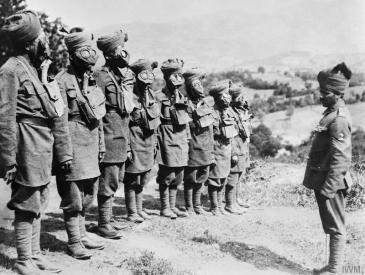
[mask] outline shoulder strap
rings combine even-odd
[[[30,78],[32,83],[36,86],[36,90],[44,90],[44,88],[40,80],[39,79],[32,70],[31,70],[29,65],[25,58],[21,56],[17,57],[16,58],[23,67],[27,73]]]
[[[122,93],[122,92],[120,88],[118,83],[112,73],[108,70],[108,72],[107,70],[108,74],[112,80],[116,87],[118,91],[118,92]]]
[[[71,76],[73,83],[74,86],[76,91],[76,98],[78,101],[85,102],[85,99],[81,91],[77,80],[75,75],[71,74]]]

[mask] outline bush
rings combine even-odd
[[[258,156],[263,157],[273,157],[277,154],[278,150],[282,148],[282,146],[281,141],[277,138],[272,136],[272,132],[271,131],[266,125],[262,124],[259,125],[259,126],[253,129],[253,132],[251,138],[250,154],[253,156],[258,157]]]

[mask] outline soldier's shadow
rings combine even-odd
[[[250,246],[244,243],[240,242],[235,242],[233,241],[222,243],[213,237],[209,236],[205,236],[203,237],[194,237],[192,240],[196,242],[203,243],[210,245],[215,243],[218,244],[221,251],[230,254],[234,257],[239,260],[253,265],[257,268],[262,270],[269,269],[274,269],[291,274],[312,274],[311,270],[302,266],[301,265],[289,260],[286,258],[275,253],[267,248],[263,246]]]

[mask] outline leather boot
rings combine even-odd
[[[115,195],[111,196],[110,205],[109,212],[110,210],[110,225],[115,229],[113,230],[119,231],[123,230],[129,227],[129,224],[127,222],[123,222],[119,221],[115,216],[114,218],[113,212],[113,208],[114,196]]]
[[[238,212],[234,206],[234,195],[236,190],[235,190],[234,186],[228,185],[226,185],[225,193],[226,203],[225,207],[224,208],[228,213],[238,215],[242,213]]]
[[[339,273],[343,264],[344,258],[344,254],[346,242],[346,240],[345,236],[338,234],[331,234],[330,237],[330,253],[329,258],[328,271],[334,273]]]
[[[93,249],[100,250],[104,249],[104,244],[101,243],[91,239],[87,234],[86,232],[85,217],[85,209],[84,209],[80,212],[79,217],[79,224],[81,241],[85,247],[85,248],[89,249]]]
[[[223,201],[223,196],[224,186],[219,186],[221,187],[218,187],[217,191],[217,195],[218,209],[222,215],[227,215],[228,213],[224,210]]]
[[[136,201],[135,190],[130,186],[126,184],[124,186],[125,196],[125,200],[127,211],[128,216],[127,219],[128,221],[136,223],[141,223],[145,220],[137,214]]]
[[[138,186],[135,190],[136,201],[137,213],[139,216],[145,220],[150,220],[151,218],[151,216],[150,216],[144,211],[143,206],[143,186]]]
[[[220,210],[219,212],[218,206],[217,189],[218,189],[216,186],[208,185],[208,192],[210,203],[211,205],[210,210],[212,214],[212,215],[217,216],[221,215]]]
[[[118,231],[116,231],[112,225],[110,223],[111,211],[112,197],[104,196],[99,196],[97,197],[98,203],[98,209],[99,215],[98,226],[98,230],[97,232],[99,236],[109,239],[119,239],[122,237],[121,236]]]
[[[188,214],[185,212],[179,210],[176,206],[177,190],[177,186],[175,185],[170,185],[169,188],[169,198],[170,208],[173,213],[178,217],[188,217]]]
[[[184,192],[185,208],[187,212],[189,215],[193,215],[195,214],[193,206],[193,185],[190,183],[185,183],[184,186]]]
[[[169,201],[169,187],[166,185],[159,184],[160,202],[160,214],[161,216],[173,219],[175,219],[177,218],[176,214],[171,211]]]
[[[18,257],[13,269],[19,274],[24,275],[36,275],[40,274],[40,269],[36,266],[32,260],[32,225],[34,221],[34,215],[28,212],[15,210],[15,214],[14,227],[15,232],[16,248]]]
[[[84,246],[81,240],[79,221],[79,212],[73,211],[75,212],[68,212],[64,211],[64,217],[66,230],[68,237],[67,253],[71,256],[77,259],[88,259],[92,256]]]
[[[62,271],[61,269],[50,262],[42,255],[40,245],[41,220],[41,216],[39,214],[34,220],[32,226],[32,260],[35,265],[41,270],[47,271],[51,273],[59,273]]]
[[[201,204],[201,194],[202,186],[204,186],[200,183],[196,183],[193,187],[193,208],[196,214],[199,215],[206,215],[207,213],[203,208]]]

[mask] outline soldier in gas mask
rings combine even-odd
[[[129,125],[131,158],[126,161],[126,172],[124,180],[125,196],[126,206],[128,214],[128,219],[133,220],[140,219],[147,220],[151,218],[143,209],[143,199],[142,195],[143,187],[148,183],[151,178],[151,170],[155,162],[155,158],[157,153],[157,130],[160,124],[160,107],[154,95],[154,91],[152,91],[151,86],[155,79],[153,71],[158,66],[157,62],[152,62],[146,59],[140,59],[131,65],[132,70],[136,76],[136,81],[134,89],[134,110],[132,111]]]
[[[98,234],[103,237],[108,238],[119,238],[121,234],[117,231],[124,229],[127,225],[117,221],[113,216],[112,207],[115,193],[123,181],[125,170],[125,162],[131,155],[129,144],[129,128],[130,114],[134,107],[132,99],[135,77],[133,72],[128,66],[130,55],[124,47],[125,43],[128,39],[127,33],[119,30],[113,33],[104,35],[98,38],[97,43],[98,48],[103,52],[106,63],[96,74],[98,84],[102,89],[106,97],[106,106],[107,112],[103,120],[104,133],[106,146],[106,154],[100,166],[101,172],[98,195],[99,222],[98,229]],[[133,222],[142,222],[141,218],[133,216],[134,220],[130,215],[129,220]]]
[[[61,197],[61,203],[60,207],[63,211],[66,230],[68,235],[68,241],[67,250],[68,254],[77,259],[86,259],[91,257],[91,253],[87,249],[104,249],[103,245],[93,240],[86,234],[85,221],[85,212],[92,202],[95,195],[100,174],[99,163],[103,158],[105,150],[103,131],[101,120],[105,113],[105,98],[100,88],[96,86],[96,82],[92,74],[92,69],[98,59],[98,55],[92,45],[91,34],[84,32],[75,32],[71,31],[65,38],[65,43],[69,52],[70,66],[64,71],[58,74],[56,78],[60,86],[62,94],[67,104],[65,120],[68,124],[72,141],[73,167],[69,173],[57,172],[56,178],[58,191]]]
[[[232,139],[238,135],[237,126],[235,120],[235,115],[230,106],[231,98],[229,91],[231,84],[231,80],[224,80],[217,83],[210,89],[209,94],[215,99],[215,110],[214,137],[214,147],[213,151],[214,157],[214,161],[211,166],[209,176],[207,183],[208,187],[208,192],[211,205],[211,213],[214,215],[226,214],[223,205],[223,191],[227,181],[227,178],[230,172],[231,162]]]
[[[185,206],[189,214],[195,213],[199,215],[206,213],[201,206],[201,191],[204,184],[207,181],[209,173],[209,167],[213,160],[213,136],[214,108],[213,110],[214,102],[213,98],[205,96],[202,81],[205,75],[199,68],[192,68],[185,71],[183,75],[185,79],[185,83],[187,94],[189,98],[189,105],[188,112],[191,119],[190,125],[191,139],[189,143],[189,158],[187,167],[185,168],[184,177],[184,190]]]
[[[14,267],[15,271],[20,274],[39,274],[41,269],[53,272],[60,272],[61,270],[48,263],[41,254],[40,241],[41,214],[46,208],[49,198],[49,184],[51,180],[51,167],[53,155],[55,161],[64,172],[71,167],[72,155],[68,128],[62,116],[64,112],[64,104],[56,82],[48,82],[47,71],[50,62],[48,58],[49,54],[48,41],[42,29],[36,13],[29,11],[21,11],[5,19],[5,23],[2,29],[2,39],[6,35],[13,44],[14,54],[0,69],[0,176],[5,178],[6,183],[11,183],[12,195],[8,207],[16,212],[14,221],[16,245],[18,257]]]
[[[178,217],[186,217],[187,213],[179,210],[176,206],[177,187],[183,182],[184,168],[187,164],[188,160],[188,140],[190,137],[189,123],[190,119],[187,110],[187,98],[181,93],[180,89],[184,83],[184,79],[182,73],[183,61],[178,59],[170,59],[162,63],[161,69],[166,85],[162,90],[156,94],[161,106],[161,124],[159,128],[158,137],[160,152],[159,168],[156,180],[159,186],[161,208],[160,215],[174,219]]]

